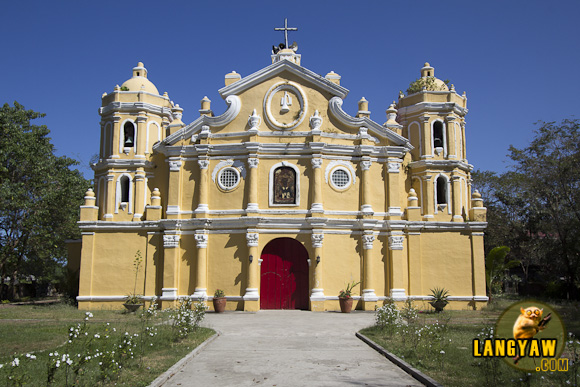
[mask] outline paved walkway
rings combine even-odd
[[[276,310],[253,313],[227,312],[222,314],[208,313],[203,325],[217,330],[222,334],[208,345],[179,372],[168,381],[164,386],[360,386],[423,386],[421,384],[354,336],[355,332],[373,324],[374,314],[367,312],[356,312],[345,314],[331,312],[321,313],[292,310]]]

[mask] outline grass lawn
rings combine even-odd
[[[499,300],[496,304],[481,311],[466,310],[462,311],[445,311],[441,314],[426,312],[418,313],[416,319],[395,328],[381,328],[377,326],[363,329],[361,333],[405,361],[445,386],[483,386],[514,385],[530,386],[580,385],[580,368],[569,365],[569,372],[524,372],[510,366],[502,359],[494,358],[474,358],[473,353],[473,340],[478,337],[489,337],[489,329],[493,327],[502,312],[514,300]],[[564,321],[568,330],[577,333],[578,325],[578,306],[574,304],[564,304],[556,308]],[[573,356],[569,347],[563,356],[568,357]],[[576,344],[576,350],[580,355],[580,344]]]
[[[197,328],[177,340],[181,327],[173,327],[169,322],[169,313],[160,312],[147,318],[140,312],[131,314],[120,311],[93,311],[90,315],[64,304],[43,305],[0,306],[0,385],[27,385],[32,386],[45,385],[64,386],[68,385],[103,386],[115,385],[145,386],[212,335],[215,331],[205,328]]]

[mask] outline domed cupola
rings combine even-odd
[[[423,86],[427,86],[427,90],[444,91],[449,91],[447,84],[443,81],[435,77],[434,69],[427,61],[421,69],[421,77],[423,80]]]
[[[137,92],[142,91],[157,95],[159,95],[158,89],[156,87],[152,82],[147,79],[147,70],[142,62],[139,62],[136,67],[133,68],[133,77],[123,83],[121,87],[121,91],[128,91]]]

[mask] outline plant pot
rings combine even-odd
[[[141,307],[145,305],[143,304],[130,304],[124,303],[123,306],[130,312],[135,312]]]
[[[351,298],[339,298],[339,302],[341,311],[343,313],[350,313],[352,309],[353,299]]]
[[[448,303],[448,301],[445,301],[441,300],[439,301],[431,301],[430,304],[435,310],[437,312],[441,312]]]
[[[214,297],[213,300],[214,311],[217,313],[221,313],[225,311],[226,304],[227,300],[226,297]]]

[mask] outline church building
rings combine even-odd
[[[420,70],[423,86],[408,95],[400,94],[397,102],[378,101],[387,109],[383,124],[370,118],[368,101],[361,97],[356,116],[348,115],[341,106],[349,91],[341,83],[341,76],[333,71],[323,76],[302,67],[296,44],[289,45],[287,41],[272,49],[271,64],[245,77],[235,72],[227,73],[219,93],[228,106],[223,113],[214,113],[209,98],[203,97],[199,117],[189,124],[182,121],[183,109],[158,91],[142,62],[132,69],[132,77],[102,96],[100,159],[94,166],[94,189],[88,189],[80,216],[81,240],[78,303],[80,309],[121,308],[125,297],[135,290],[147,300],[157,296],[163,307],[173,306],[180,297],[211,300],[216,289],[224,289],[230,310],[299,309],[316,311],[339,310],[338,293],[350,283],[359,283],[354,287],[355,308],[372,311],[389,297],[396,301],[411,299],[427,309],[431,290],[439,286],[449,290],[450,309],[477,308],[486,302],[483,235],[487,214],[480,194],[472,191],[466,144],[466,97],[435,77],[435,70],[427,62]],[[139,254],[143,260],[136,271],[135,258]]]

